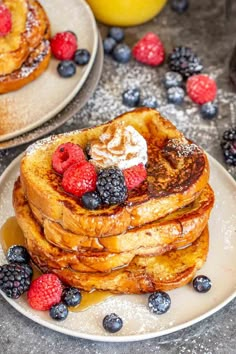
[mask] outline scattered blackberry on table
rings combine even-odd
[[[170,71],[172,72],[166,72],[164,79],[164,84],[166,89],[169,89],[171,87],[181,87],[183,84],[183,79],[182,75],[176,72]]]
[[[135,89],[129,89],[123,92],[122,96],[122,100],[123,104],[129,107],[135,107],[139,105],[140,97],[140,90],[137,88],[133,88]]]
[[[112,37],[108,37],[103,40],[103,46],[105,54],[111,54],[117,43]]]
[[[98,176],[97,183],[97,187],[98,193],[99,193],[103,203],[107,205],[112,205],[124,202],[126,200],[127,196],[127,189],[124,176],[121,170],[115,167],[110,167],[112,168],[107,168],[99,171]]]
[[[171,9],[176,12],[179,13],[183,13],[188,9],[189,5],[189,1],[187,0],[171,0]]]
[[[168,59],[168,63],[170,70],[180,73],[184,78],[188,78],[190,76],[201,73],[202,69],[203,71],[203,66],[199,57],[195,54],[192,52],[191,48],[185,47],[179,46],[181,47],[176,47],[169,56]]]
[[[157,100],[154,96],[146,96],[148,97],[144,97],[141,102],[140,105],[141,106],[155,109],[156,108],[159,106]]]
[[[167,96],[168,102],[174,104],[179,105],[183,103],[184,98],[185,94],[184,90],[180,87],[172,87],[167,90]]]
[[[65,288],[62,293],[62,301],[65,305],[70,306],[72,307],[77,305],[80,304],[81,300],[81,293],[78,288],[73,287],[69,287],[71,288]]]
[[[115,46],[112,53],[113,59],[120,63],[126,63],[130,60],[131,56],[131,50],[128,45],[122,43]]]
[[[109,37],[113,38],[116,42],[121,42],[124,38],[125,37],[124,30],[122,28],[118,27],[112,27],[109,29],[108,36]]]
[[[217,116],[218,112],[218,106],[213,102],[209,102],[200,106],[200,110],[201,116],[205,119],[211,119]]]
[[[23,264],[11,263],[12,264],[7,264],[0,266],[0,289],[10,298],[15,299],[19,298],[22,294],[28,290],[30,286],[32,274],[32,270],[30,266],[28,265]]]
[[[64,78],[68,78],[74,76],[76,72],[76,66],[74,62],[70,60],[63,60],[58,64],[57,69],[59,75]]]
[[[83,207],[87,208],[85,209],[93,210],[98,209],[101,205],[102,202],[100,197],[98,193],[95,191],[93,192],[88,192],[83,195],[81,199]]]
[[[105,330],[111,333],[114,333],[119,331],[123,326],[123,322],[121,318],[117,315],[115,313],[111,313],[111,314],[105,316],[103,320],[103,326]]]
[[[86,49],[79,49],[77,50],[76,51],[74,57],[74,61],[77,65],[82,66],[88,64],[89,61],[91,56],[88,50]]]
[[[223,137],[221,142],[221,146],[226,164],[233,166],[236,166],[236,127],[234,127],[224,132]]]
[[[202,293],[208,292],[211,288],[212,284],[210,279],[207,276],[201,275],[197,276],[196,276],[193,281],[193,286],[196,291]]]
[[[158,291],[151,294],[148,299],[148,305],[150,312],[154,313],[155,314],[162,314],[166,313],[169,309],[171,304],[171,300],[169,295],[167,293],[160,291]]]
[[[62,321],[66,319],[68,315],[68,309],[66,305],[62,303],[61,303],[54,305],[50,308],[49,313],[52,319],[59,321]]]
[[[7,256],[6,256],[9,263],[29,263],[30,259],[30,256],[27,250],[24,246],[16,245],[14,245],[10,247],[7,252]]]

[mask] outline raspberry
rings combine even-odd
[[[60,32],[62,33],[57,33],[51,40],[51,49],[53,54],[57,59],[62,60],[69,60],[73,58],[76,50],[77,50],[77,39],[75,35],[71,32]]]
[[[0,5],[0,37],[6,36],[11,30],[12,28],[12,20],[11,13],[8,8],[4,5]]]
[[[92,191],[96,189],[97,174],[94,165],[86,161],[81,161],[81,162],[74,164],[67,169],[63,175],[62,184],[63,189],[67,192],[80,198],[84,193]]]
[[[129,191],[130,190],[139,186],[146,178],[147,177],[147,173],[145,167],[142,163],[127,169],[123,170],[123,172],[125,179],[126,185]]]
[[[186,88],[188,96],[196,103],[201,104],[203,104],[214,100],[216,96],[217,90],[217,86],[214,80],[209,77],[208,75],[200,74],[199,75],[195,75],[191,77],[187,80]]]
[[[30,286],[27,296],[29,305],[34,309],[43,311],[48,310],[54,305],[60,302],[62,294],[62,285],[59,279],[56,275],[52,274],[43,274],[38,278],[33,281]]]
[[[164,60],[165,56],[165,52],[164,47],[161,41],[157,35],[151,32],[149,32],[142,38],[141,38],[133,48],[132,53],[134,58],[138,61],[145,64],[152,66],[157,66],[161,64]]]
[[[62,174],[66,171],[65,170],[69,168],[72,164],[85,160],[85,156],[83,151],[81,147],[79,145],[68,142],[69,143],[62,144],[57,148],[53,154],[52,159],[52,164],[53,168],[57,173]]]

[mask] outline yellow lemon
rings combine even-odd
[[[159,13],[164,6],[168,0],[87,0],[96,18],[100,21],[108,25],[123,26],[130,26],[139,24],[145,22],[149,20]]]

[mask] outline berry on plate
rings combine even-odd
[[[117,315],[115,313],[111,313],[111,314],[105,316],[103,320],[103,326],[105,330],[111,333],[115,333],[119,331],[122,327],[123,326],[123,322],[121,318]]]
[[[101,199],[99,195],[96,191],[92,191],[94,192],[88,192],[82,195],[81,201],[84,208],[91,210],[93,210],[98,209],[101,205],[102,203]]]
[[[51,47],[52,52],[55,57],[56,58],[60,60],[71,60],[74,56],[75,52],[77,49],[77,39],[74,33],[69,31],[65,32],[61,32],[56,34],[50,41]]]
[[[132,50],[133,57],[138,61],[144,64],[152,66],[157,66],[163,63],[163,62],[165,58],[165,52],[163,44],[160,39],[157,35],[151,32],[148,32],[144,37],[139,40]]]
[[[60,62],[57,67],[57,71],[60,76],[64,78],[69,78],[75,75],[76,71],[76,67],[74,62],[71,60],[64,60]]]
[[[49,313],[51,318],[57,321],[62,321],[66,319],[68,315],[68,309],[66,305],[62,303],[59,303],[54,305],[50,308]]]
[[[122,100],[123,104],[129,107],[134,107],[138,106],[140,98],[140,90],[137,88],[133,88],[135,89],[127,89],[127,90],[123,92],[122,96]]]
[[[188,9],[189,5],[189,0],[171,0],[170,5],[171,3],[171,9],[176,12],[180,14],[181,13],[183,13]]]
[[[166,72],[164,79],[164,84],[166,89],[173,87],[181,87],[183,84],[183,79],[182,75],[176,72],[172,72]]]
[[[175,104],[179,105],[183,103],[184,98],[185,94],[184,90],[180,87],[172,87],[167,90],[167,98],[169,103]]]
[[[213,102],[208,102],[200,106],[200,111],[202,118],[207,119],[212,119],[217,116],[218,112],[218,106]]]
[[[62,174],[73,164],[81,161],[85,161],[85,157],[84,153],[82,149],[79,145],[72,143],[71,144],[70,142],[59,145],[53,154],[52,159],[52,164],[53,168],[57,173]]]
[[[141,163],[137,165],[123,170],[123,173],[125,178],[125,182],[128,190],[130,190],[139,186],[147,177],[147,172],[145,166]]]
[[[115,60],[120,63],[126,63],[130,60],[131,56],[131,50],[127,44],[121,43],[119,44],[117,44],[113,50],[112,55],[114,60]]]
[[[81,294],[80,290],[74,287],[69,287],[71,288],[65,288],[62,293],[62,299],[63,303],[64,303],[68,306],[73,307],[79,305],[81,301]]]
[[[193,286],[196,291],[201,293],[205,293],[209,291],[210,290],[212,285],[211,281],[207,276],[203,275],[198,275],[200,276],[196,276],[193,281]]]
[[[86,161],[81,161],[70,166],[64,173],[62,181],[62,186],[65,191],[75,196],[80,197],[87,192],[94,191],[96,188],[97,174],[94,165]]]
[[[187,80],[186,88],[188,96],[192,99],[192,101],[199,104],[203,104],[214,100],[216,96],[217,90],[217,86],[214,80],[207,75],[203,74],[198,74],[200,75],[195,75],[191,77]]]
[[[11,13],[7,7],[3,4],[0,3],[0,37],[6,36],[11,30],[12,28],[12,18]]]
[[[124,38],[125,37],[124,30],[122,28],[118,27],[112,27],[109,29],[108,36],[109,37],[113,38],[116,42],[121,42]]]
[[[90,54],[88,50],[86,49],[80,49],[76,50],[74,57],[74,61],[77,65],[81,66],[85,65],[89,62],[90,58]]]
[[[7,252],[7,256],[6,256],[9,263],[29,263],[30,259],[30,256],[27,250],[24,246],[18,245],[14,245],[10,247]]]
[[[34,309],[43,311],[48,310],[54,305],[60,302],[62,293],[62,285],[59,279],[56,275],[52,274],[43,274],[38,278],[33,281],[30,286],[27,296],[28,302],[30,306]]]
[[[177,72],[181,74],[184,78],[188,78],[190,76],[201,73],[202,69],[203,71],[203,66],[199,57],[188,47],[184,47],[180,46],[181,47],[176,47],[168,57],[168,64],[171,71]]]
[[[154,109],[158,107],[159,105],[156,98],[153,96],[149,96],[142,98],[142,99],[140,103],[140,106],[145,107],[151,108]]]
[[[16,299],[18,298],[25,292],[29,289],[32,276],[32,268],[27,264],[22,264],[13,263],[9,264],[5,264],[1,266],[0,267],[0,288],[9,298]]]
[[[169,309],[171,305],[171,300],[169,295],[165,292],[161,291],[158,291],[151,294],[148,299],[148,305],[150,312],[154,313],[155,314],[162,314],[166,313]]]
[[[236,166],[236,127],[226,130],[223,134],[223,137],[221,142],[221,146],[226,164],[230,165],[231,166]]]
[[[113,38],[109,37],[108,37],[103,40],[103,46],[105,54],[111,54],[117,43]]]

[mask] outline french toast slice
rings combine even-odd
[[[43,39],[37,48],[34,49],[20,68],[8,75],[0,76],[0,94],[9,92],[17,90],[36,79],[38,77],[46,70],[49,64],[51,53],[50,45],[49,40]]]
[[[47,16],[44,10],[37,0],[33,0],[3,0],[3,3],[10,9],[12,16],[12,31],[7,35],[0,38],[0,77],[10,74],[20,68],[33,50],[39,46],[40,42],[44,39],[49,39],[50,31],[50,24]]]
[[[206,187],[206,191],[203,192],[198,202],[194,202],[192,206],[186,207],[179,211],[174,213],[175,215],[167,217],[165,221],[160,221],[160,231],[158,231],[158,221],[155,227],[151,225],[144,225],[144,233],[138,229],[131,231],[131,236],[126,234],[117,237],[124,238],[123,244],[127,236],[127,244],[132,238],[137,239],[136,234],[144,239],[139,241],[141,246],[118,253],[113,253],[106,249],[100,251],[89,248],[76,247],[76,250],[70,249],[64,249],[60,243],[56,244],[50,240],[41,226],[37,223],[32,214],[20,183],[19,178],[15,184],[13,192],[13,204],[18,222],[24,234],[28,250],[34,257],[47,264],[53,268],[62,268],[69,267],[75,271],[88,272],[109,272],[119,267],[123,267],[128,266],[134,257],[138,255],[145,256],[150,256],[162,254],[178,247],[188,245],[196,240],[200,235],[207,224],[211,208],[214,200],[213,193],[210,187]],[[114,237],[104,237],[109,245],[109,239]],[[95,238],[89,238],[91,241]]]
[[[48,219],[58,223],[65,229],[73,233],[86,236],[97,237],[121,234],[132,228],[157,220],[172,212],[189,204],[196,198],[207,184],[209,176],[209,167],[206,155],[198,146],[186,140],[173,124],[164,118],[156,110],[141,108],[124,114],[109,122],[100,126],[51,137],[37,142],[29,147],[22,159],[20,171],[21,181],[25,195],[32,209],[36,208],[41,215],[40,219]],[[96,139],[109,127],[117,124],[121,122],[126,126],[131,125],[147,140],[148,152],[147,180],[140,186],[129,192],[127,201],[123,204],[102,208],[98,210],[87,210],[82,207],[79,199],[65,193],[61,187],[61,177],[53,171],[51,162],[53,153],[60,144],[67,142],[77,143],[84,149],[91,140]]]

